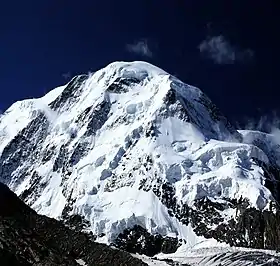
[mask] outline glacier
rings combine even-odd
[[[145,229],[147,233],[180,240],[176,248],[183,244],[189,248],[204,242],[205,246],[218,245],[222,242],[244,246],[255,246],[245,230],[240,237],[237,230],[234,236],[222,236],[214,232],[228,230],[227,223],[236,231],[245,208],[259,212],[272,211],[272,204],[277,202],[278,193],[270,187],[278,182],[277,174],[267,174],[268,166],[272,165],[277,171],[278,163],[272,144],[267,139],[267,134],[235,129],[205,94],[197,88],[186,84],[164,71],[146,62],[114,62],[92,74],[74,77],[68,84],[56,88],[41,98],[16,102],[0,117],[0,181],[9,186],[19,197],[40,214],[59,219],[66,220],[75,215],[79,215],[88,225],[82,229],[95,235],[97,241],[109,244],[115,242],[124,231],[139,226]],[[271,247],[263,243],[261,247]]]

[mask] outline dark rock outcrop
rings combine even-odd
[[[2,182],[5,182],[5,184],[9,184],[13,173],[20,165],[25,165],[26,169],[35,161],[39,154],[41,146],[43,142],[47,136],[49,123],[46,117],[42,112],[37,117],[28,124],[16,137],[12,139],[9,143],[3,150],[0,160],[0,174]],[[29,161],[29,165],[25,163]]]
[[[179,242],[177,238],[165,237],[158,234],[154,235],[150,234],[147,230],[142,227],[136,224],[133,228],[129,229],[125,229],[124,232],[119,235],[114,244],[119,248],[123,249],[131,253],[144,254],[148,256],[153,256],[161,252],[167,254],[176,252],[176,251],[179,246]]]
[[[112,92],[120,94],[120,93],[124,93],[128,92],[130,87],[140,83],[142,81],[134,77],[126,78],[119,77],[109,86],[108,86],[107,90],[108,92]]]
[[[68,84],[59,97],[55,99],[51,104],[50,102],[50,106],[53,110],[57,110],[60,108],[65,105],[66,102],[70,103],[70,104],[75,102],[75,101],[79,96],[79,90],[80,90],[82,86],[81,85],[88,79],[88,75],[81,75],[74,77]]]

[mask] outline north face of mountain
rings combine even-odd
[[[219,241],[234,245],[259,248],[279,248],[277,222],[278,224],[279,175],[278,154],[267,141],[253,133],[255,141],[249,140],[249,135],[238,131],[232,126],[205,94],[198,89],[184,83],[160,69],[145,62],[115,62],[93,74],[77,76],[66,85],[56,88],[42,98],[17,102],[8,109],[0,119],[0,180],[7,185],[26,203],[39,213],[63,221],[67,226],[93,234],[97,241],[113,244],[130,251],[151,255],[161,252],[171,253],[183,244],[192,247],[198,243]]]

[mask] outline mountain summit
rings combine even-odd
[[[38,213],[61,220],[68,226],[93,234],[97,241],[115,245],[128,251],[141,253],[151,256],[161,252],[172,253],[181,245],[192,247],[200,243],[214,243],[218,241],[238,246],[260,248],[280,248],[280,230],[275,226],[279,223],[278,202],[279,165],[273,156],[270,142],[262,135],[253,132],[237,131],[203,92],[197,88],[186,84],[153,65],[143,62],[115,62],[92,74],[74,77],[67,85],[56,88],[41,98],[16,102],[0,117],[0,181],[5,184]]]

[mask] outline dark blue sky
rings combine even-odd
[[[0,17],[0,86],[1,90],[0,109],[4,110],[14,102],[21,99],[40,96],[49,90],[66,82],[64,74],[69,72],[73,75],[96,70],[113,61],[120,60],[146,60],[177,76],[187,83],[198,86],[213,100],[232,121],[240,121],[246,117],[257,117],[279,110],[279,87],[280,81],[279,66],[279,17],[276,1],[245,1],[233,0],[229,1],[167,0],[116,1],[112,0],[95,1],[91,0],[64,0],[26,1],[14,0],[1,4]],[[135,44],[142,40],[147,43],[152,56],[148,57],[127,50],[127,44]],[[235,55],[234,60],[217,63],[214,59],[215,53],[223,53],[222,48]],[[203,41],[208,48],[202,54],[198,47]],[[217,35],[225,42],[216,44]]]

